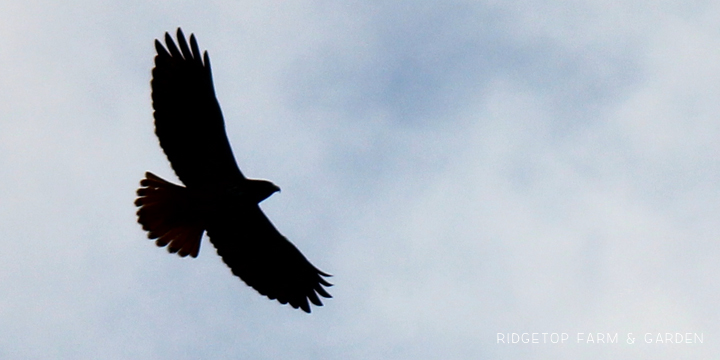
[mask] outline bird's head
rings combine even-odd
[[[247,190],[250,195],[258,204],[270,196],[274,193],[280,191],[280,188],[271,182],[266,180],[247,179]]]

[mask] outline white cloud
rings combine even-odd
[[[348,3],[341,5],[304,1],[267,3],[219,2],[193,6],[167,1],[159,3],[3,3],[0,18],[0,115],[0,312],[0,357],[17,358],[199,358],[619,358],[708,358],[717,352],[716,332],[718,205],[718,96],[717,6],[711,3],[561,2]],[[276,225],[319,267],[334,274],[331,300],[308,316],[261,297],[232,276],[206,241],[197,260],[179,259],[154,247],[134,221],[133,193],[144,170],[173,178],[153,135],[148,83],[153,54],[152,40],[180,25],[211,54],[217,90],[237,160],[247,175],[271,179],[284,189],[262,205]],[[705,344],[636,344],[496,345],[496,332],[597,332],[637,333],[703,332]]]

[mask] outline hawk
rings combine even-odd
[[[323,306],[319,297],[332,298],[324,287],[333,286],[323,278],[331,276],[314,267],[292,243],[280,234],[260,208],[259,203],[281,189],[270,181],[245,178],[237,165],[226,134],[222,113],[215,95],[208,52],[201,55],[194,34],[189,37],[189,47],[182,30],[177,28],[177,46],[171,36],[165,32],[165,48],[160,41],[155,40],[156,55],[151,82],[155,130],[159,142],[175,173],[185,186],[175,185],[147,171],[141,182],[136,201],[138,221],[159,247],[164,247],[182,257],[198,257],[203,232],[207,233],[218,254],[233,273],[262,295],[311,313],[309,302],[318,306]]]

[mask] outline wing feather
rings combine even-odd
[[[239,277],[248,285],[270,299],[276,299],[283,304],[289,304],[294,308],[300,308],[306,312],[311,312],[308,301],[317,306],[323,306],[318,295],[327,298],[332,298],[323,287],[333,286],[322,277],[330,276],[314,267],[292,243],[280,234],[257,205],[234,206],[232,210],[226,209],[209,224],[207,230],[210,240],[216,248],[217,252],[235,275]]]
[[[178,177],[188,187],[205,188],[232,183],[244,178],[236,163],[226,133],[222,113],[215,95],[208,54],[204,52],[204,61],[201,57],[195,36],[191,34],[189,47],[182,30],[178,29],[177,34],[179,49],[169,34],[165,33],[165,43],[167,50],[158,40],[154,41],[157,52],[151,84],[155,123],[155,132],[166,155]]]

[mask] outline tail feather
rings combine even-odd
[[[157,246],[162,247],[168,246],[169,253],[176,253],[182,257],[190,256],[197,257],[200,247],[202,236],[205,228],[201,220],[197,215],[197,211],[191,202],[187,189],[164,180],[150,172],[146,172],[145,177],[140,183],[141,187],[137,191],[138,197],[134,204],[140,208],[137,212],[139,222],[148,233],[148,239],[156,239]]]

